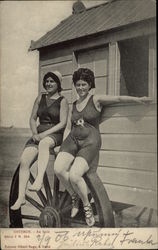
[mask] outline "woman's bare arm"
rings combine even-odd
[[[67,139],[66,138],[69,134],[71,130],[71,124],[72,126],[71,121],[72,111],[72,107],[70,107],[69,109],[68,120],[67,118],[67,123],[64,133],[63,140]]]
[[[147,97],[141,97],[125,96],[120,96],[104,95],[95,95],[94,98],[94,102],[96,106],[102,106],[118,103],[124,103],[131,102],[140,103],[145,104],[143,103],[151,102],[152,100],[151,98]]]
[[[37,134],[37,122],[36,124],[37,120],[37,113],[39,105],[39,103],[41,99],[41,95],[39,95],[36,99],[33,106],[31,115],[30,120],[30,127],[33,135]]]

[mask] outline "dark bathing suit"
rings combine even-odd
[[[72,128],[70,133],[61,145],[60,152],[65,152],[69,153],[75,157],[79,156],[84,158],[87,162],[90,168],[92,168],[96,170],[96,165],[98,160],[99,152],[101,145],[101,138],[99,130],[99,125],[101,113],[96,108],[93,101],[93,94],[89,99],[86,106],[85,107],[81,112],[78,111],[76,107],[76,102],[73,103],[72,114],[71,123],[72,121]],[[96,158],[97,158],[96,164],[92,164]],[[84,122],[84,125],[81,124]]]
[[[46,99],[47,94],[42,94],[38,109],[37,114],[38,119],[39,117],[39,123],[40,123],[37,128],[38,133],[41,133],[53,127],[60,122],[60,108],[61,100],[65,97],[62,97],[62,96],[57,99],[53,99],[51,100],[51,104],[48,106]],[[55,133],[48,135],[48,137],[51,137],[55,142],[55,146],[59,146],[62,142],[64,129],[61,129],[61,130]],[[33,146],[38,148],[38,146],[39,142],[37,140],[35,143],[31,136],[31,138],[27,141],[25,147],[28,147]]]

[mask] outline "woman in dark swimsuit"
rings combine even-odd
[[[62,143],[63,136],[63,132],[66,125],[68,113],[68,105],[67,101],[64,97],[60,95],[61,89],[61,85],[62,75],[57,71],[49,72],[44,76],[43,81],[43,85],[47,92],[39,95],[36,99],[33,108],[30,120],[30,127],[32,132],[32,136],[27,142],[21,158],[20,164],[19,179],[19,191],[18,198],[14,205],[10,208],[13,210],[19,209],[25,202],[25,193],[27,185],[29,178],[30,172],[29,168],[32,161],[38,153],[38,171],[36,179],[34,183],[30,186],[29,190],[33,191],[37,191],[41,189],[43,181],[44,174],[48,163],[49,157],[49,149],[58,146]],[[39,124],[37,127],[37,118],[39,118]]]
[[[72,206],[71,217],[73,217],[78,213],[79,209],[79,197],[82,200],[85,213],[85,218],[86,222],[89,226],[93,226],[95,222],[91,206],[88,199],[87,190],[87,186],[82,176],[89,170],[96,171],[96,165],[91,164],[96,157],[98,157],[101,144],[101,139],[99,131],[99,123],[101,116],[101,111],[103,107],[109,104],[121,102],[137,102],[142,103],[148,101],[149,99],[145,97],[140,98],[128,96],[120,96],[98,95],[90,95],[90,89],[95,87],[94,73],[90,70],[85,68],[81,68],[74,72],[73,76],[73,80],[77,93],[79,97],[77,101],[74,102],[68,119],[67,127],[65,131],[64,138],[66,138],[62,144],[54,165],[55,172],[58,177],[64,185],[72,197]]]

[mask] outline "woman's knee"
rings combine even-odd
[[[59,152],[56,159],[54,163],[54,170],[57,175],[64,175],[64,174],[67,170],[68,172],[73,161],[74,157],[68,153],[63,152]]]
[[[37,155],[38,153],[38,149],[35,147],[26,147],[23,152],[21,156],[20,163],[20,167],[23,169],[27,169],[31,166],[30,165]]]
[[[54,147],[55,145],[55,143],[53,139],[49,137],[47,137],[43,138],[41,141],[40,139],[39,146],[39,150],[44,149],[49,149],[50,147]]]
[[[61,175],[59,176],[61,176],[63,171],[62,164],[60,160],[61,159],[56,159],[54,163],[54,171],[57,176]]]
[[[81,177],[76,171],[70,170],[69,176],[70,180],[70,182],[74,183],[75,184],[76,184],[80,181]]]
[[[70,181],[75,184],[77,184],[81,179],[84,174],[88,171],[89,167],[86,161],[81,157],[76,157],[74,162],[70,170],[69,177],[70,177]]]

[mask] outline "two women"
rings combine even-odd
[[[101,112],[103,107],[110,104],[122,102],[137,102],[141,103],[149,100],[145,97],[140,98],[128,96],[123,96],[91,95],[90,90],[95,87],[95,82],[94,73],[89,69],[85,68],[81,68],[74,72],[73,77],[73,82],[79,97],[78,100],[73,103],[72,109],[69,116],[67,125],[64,136],[65,138],[64,142],[63,142],[55,162],[54,167],[56,174],[70,194],[72,198],[72,206],[71,217],[75,217],[79,210],[79,200],[82,200],[85,213],[85,217],[86,223],[90,226],[94,225],[95,221],[90,203],[88,199],[87,186],[83,177],[84,174],[95,166],[91,164],[98,154],[101,146],[101,139],[99,131],[99,124],[101,116]]]
[[[13,210],[18,210],[25,202],[25,193],[30,173],[30,166],[32,162],[38,153],[38,171],[37,176],[34,183],[28,188],[32,191],[37,191],[41,189],[43,181],[44,174],[46,169],[49,158],[49,149],[59,145],[62,143],[64,129],[66,125],[68,112],[68,105],[67,101],[64,97],[60,95],[61,90],[61,86],[62,76],[57,70],[53,72],[49,72],[44,76],[43,81],[43,85],[46,91],[46,93],[39,95],[36,99],[33,107],[31,116],[30,121],[30,126],[32,133],[32,137],[28,141],[25,146],[21,159],[20,163],[19,180],[19,189],[18,198],[14,205],[10,208]],[[39,120],[39,125],[37,125],[37,117]]]
[[[122,102],[137,102],[142,103],[148,101],[148,98],[144,97],[140,98],[127,96],[91,95],[90,90],[95,87],[95,82],[94,73],[89,69],[85,68],[81,68],[73,73],[73,82],[79,98],[73,104],[69,114],[67,125],[64,135],[64,140],[54,164],[55,173],[68,191],[72,198],[72,206],[71,217],[75,217],[79,210],[79,201],[82,200],[85,213],[85,219],[88,226],[93,226],[95,222],[92,209],[88,197],[87,186],[83,177],[84,174],[90,170],[96,171],[93,161],[98,156],[101,145],[101,139],[99,131],[99,124],[103,107],[110,104]],[[33,158],[38,153],[37,146],[39,150],[38,165],[38,174],[34,184],[31,187],[32,190],[38,190],[41,188],[43,177],[46,167],[48,161],[49,147],[61,144],[63,129],[66,123],[68,108],[66,100],[59,95],[60,86],[59,75],[56,74],[57,78],[54,78],[54,72],[53,75],[49,73],[44,79],[44,86],[49,94],[37,98],[33,110],[31,118],[31,127],[33,134],[31,141],[31,146],[27,147],[24,152],[22,157],[20,170],[19,197],[12,209],[16,209],[20,207],[24,200],[24,196],[27,182],[29,177],[29,166]],[[51,105],[57,107],[58,112],[60,110],[58,119],[55,120],[53,115],[50,120],[43,113],[49,114],[47,110]],[[37,130],[35,123],[37,116],[39,116],[41,125],[45,127],[45,129],[41,131]],[[53,85],[56,85],[56,93],[53,89]],[[46,128],[51,122],[51,128]]]

